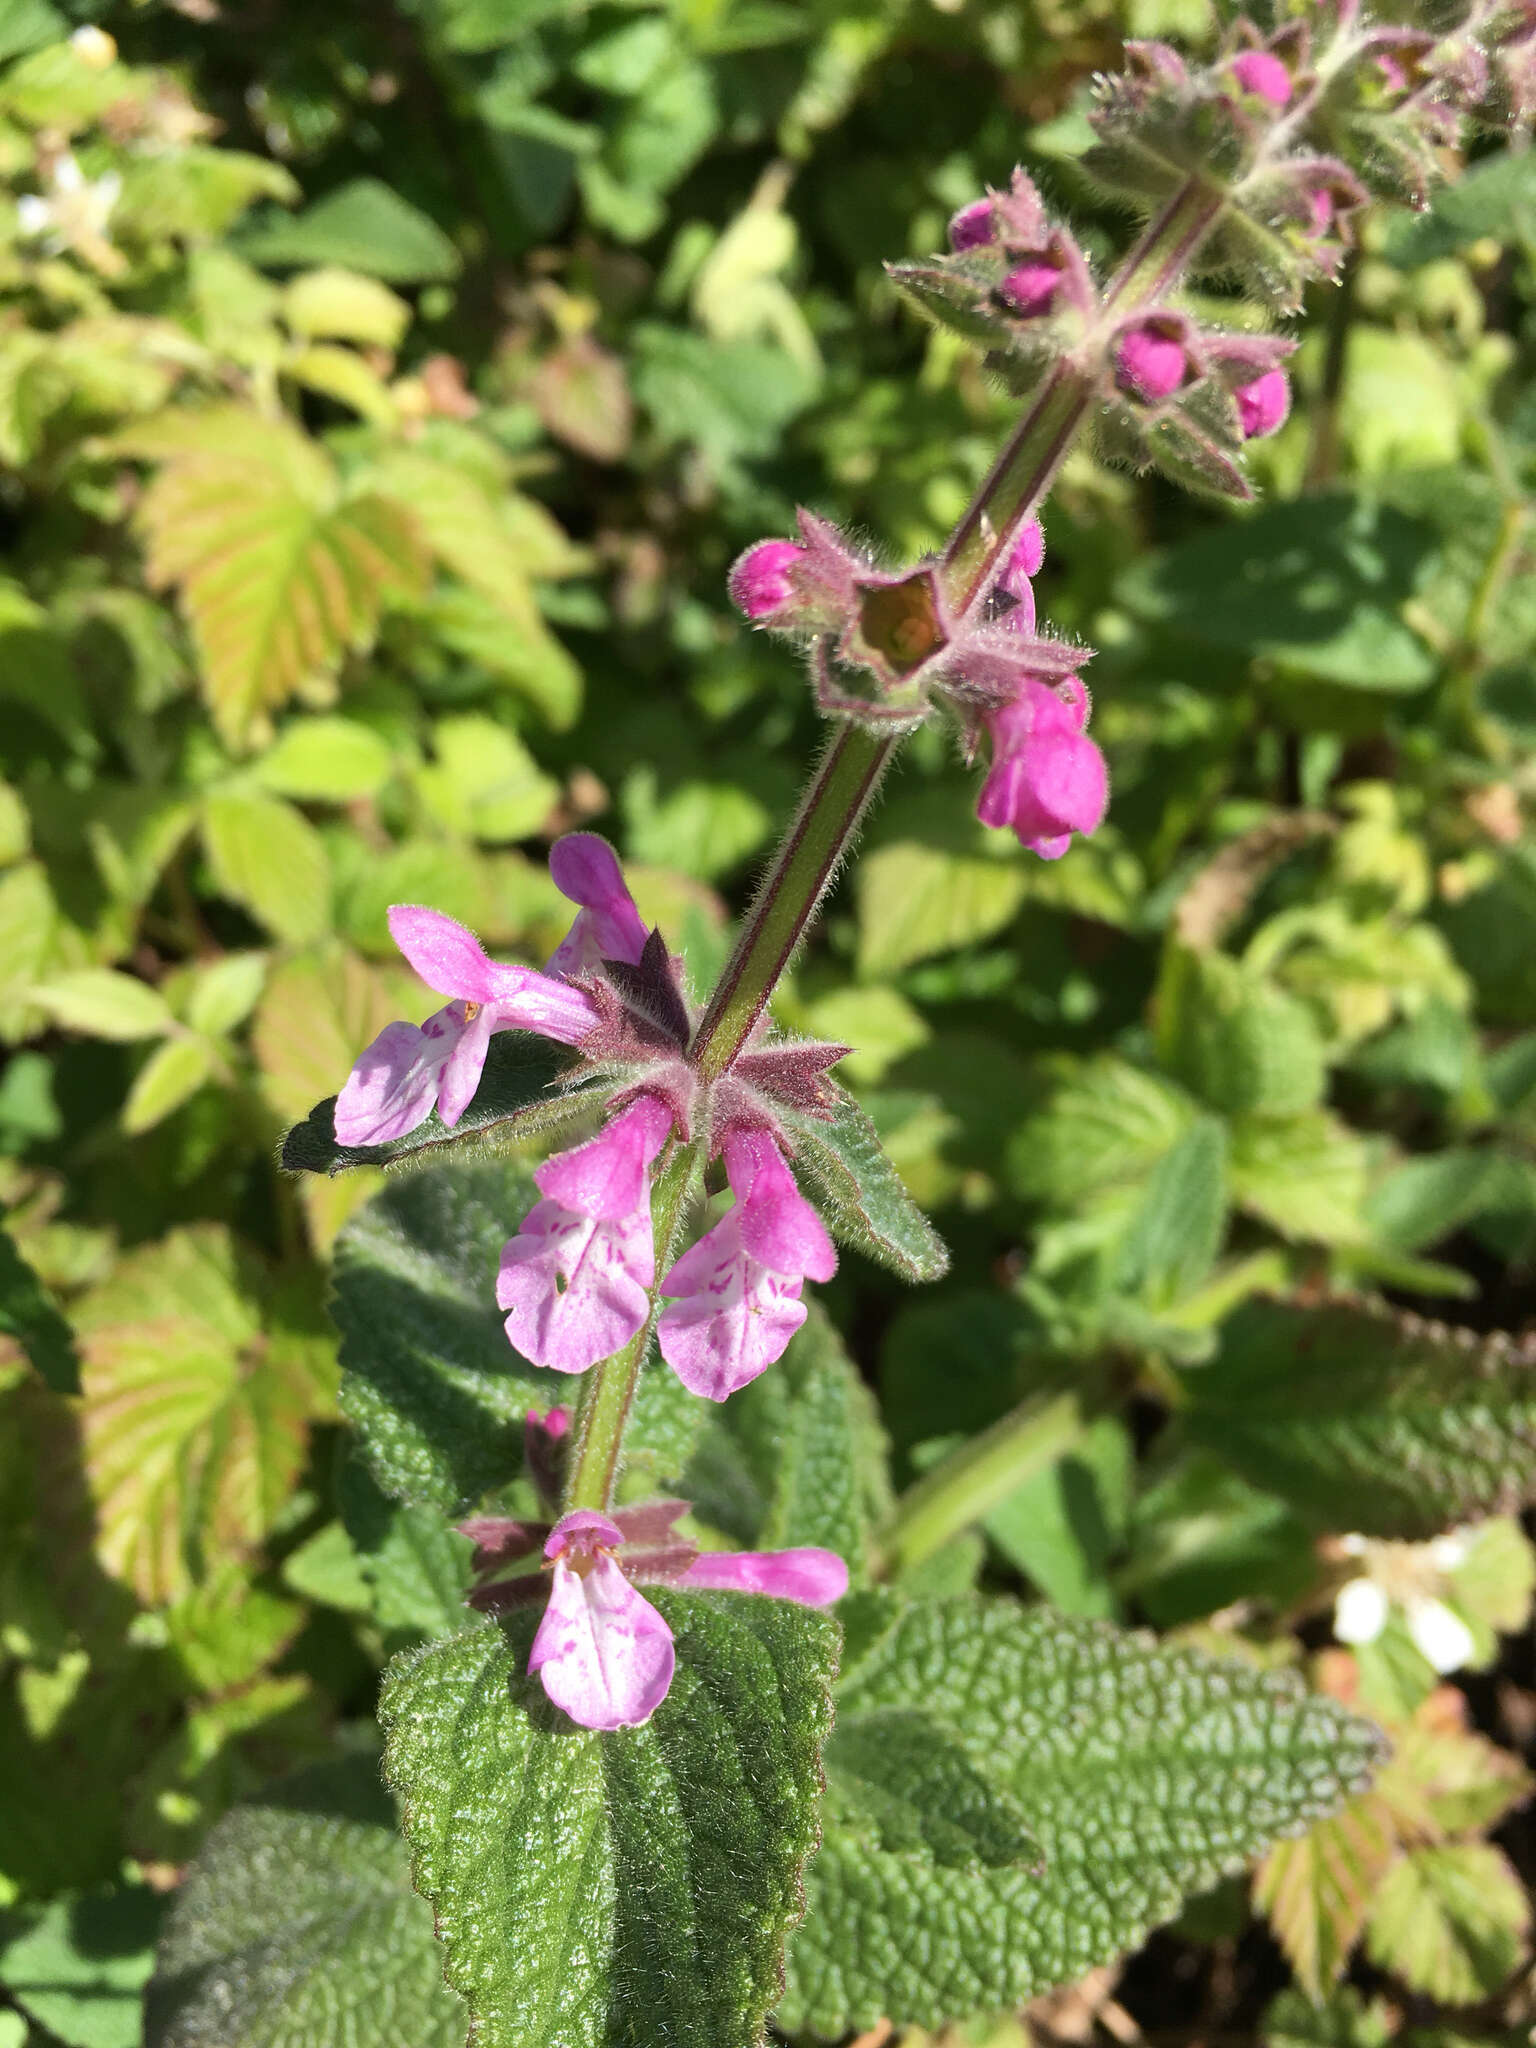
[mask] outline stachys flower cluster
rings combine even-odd
[[[791,1119],[829,1114],[825,1077],[846,1046],[774,1039],[761,1023],[725,1072],[707,1080],[688,1055],[695,1024],[679,962],[640,917],[611,846],[594,834],[572,833],[551,850],[551,876],[579,912],[544,970],[493,962],[470,932],[443,913],[412,905],[390,909],[390,932],[412,968],[448,1002],[421,1025],[391,1022],[359,1058],[334,1105],[335,1138],[345,1147],[381,1145],[408,1135],[433,1112],[451,1129],[472,1102],[495,1033],[526,1030],[573,1049],[568,1088],[597,1081],[604,1119],[596,1135],[547,1159],[534,1173],[540,1197],[504,1247],[494,1288],[512,1346],[534,1365],[576,1375],[612,1357],[649,1326],[656,1294],[666,1303],[655,1323],[661,1356],[693,1394],[721,1402],[778,1360],[805,1318],[804,1280],[829,1280],[838,1262],[827,1228],[796,1182]],[[839,1597],[847,1570],[827,1552],[728,1563],[706,1555],[692,1572],[675,1567],[679,1544],[670,1538],[661,1561],[627,1547],[626,1520],[644,1510],[618,1509],[612,1517],[581,1511],[538,1533],[554,1582],[532,1661],[551,1697],[583,1725],[606,1728],[643,1721],[665,1694],[671,1673],[670,1633],[661,1615],[633,1590],[633,1574],[819,1601]],[[658,1277],[650,1195],[658,1163],[676,1147],[689,1148],[696,1169],[719,1157],[734,1205]]]

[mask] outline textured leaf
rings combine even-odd
[[[580,1090],[568,1095],[552,1092],[570,1061],[565,1049],[532,1033],[508,1031],[493,1035],[481,1080],[472,1102],[451,1130],[444,1127],[435,1110],[421,1125],[401,1139],[375,1146],[343,1147],[334,1138],[334,1096],[318,1104],[285,1138],[281,1163],[291,1171],[333,1174],[352,1166],[396,1164],[426,1154],[448,1150],[471,1152],[488,1140],[511,1141],[576,1119],[593,1106]]]
[[[429,1911],[410,1888],[407,1856],[372,1759],[310,1770],[271,1789],[262,1802],[235,1808],[219,1823],[171,1906],[145,2008],[145,2048],[300,2048],[300,2044],[341,2043],[354,2048],[463,2048],[468,2015],[444,1982]]]
[[[141,501],[140,516],[149,539],[148,575],[156,586],[178,585],[191,622],[210,710],[226,743],[241,746],[256,716],[284,702],[301,687],[332,674],[345,653],[371,642],[385,597],[419,592],[424,582],[424,558],[408,515],[378,495],[341,498],[330,460],[292,426],[225,409],[204,422],[200,439],[183,432]],[[127,444],[136,451],[160,452],[146,434]]]
[[[1259,1113],[1286,1117],[1318,1105],[1327,1082],[1322,1042],[1310,1008],[1297,998],[1250,973],[1224,955],[1179,947],[1170,952],[1158,996],[1158,1037],[1163,1060],[1169,1070],[1213,1107],[1231,1114]]]
[[[1284,1675],[1264,1674],[1112,1630],[1006,1604],[965,1601],[910,1607],[857,1665],[838,1696],[839,1719],[883,1708],[919,1708],[940,1717],[995,1788],[1014,1801],[1046,1855],[1042,1876],[1018,1867],[972,1875],[918,1854],[877,1850],[833,1824],[807,1874],[808,1916],[792,1940],[781,2025],[830,2037],[884,2017],[926,2025],[1017,2004],[1051,1983],[1071,1980],[1141,1941],[1147,1929],[1275,1838],[1328,1811],[1361,1782],[1378,1749],[1376,1732]]]
[[[1312,1307],[1264,1301],[1246,1304],[1225,1324],[1218,1359],[1188,1376],[1187,1428],[1248,1478],[1290,1502],[1318,1527],[1424,1539],[1457,1522],[1516,1509],[1536,1496],[1536,1346],[1497,1335],[1488,1338],[1346,1299]]]
[[[406,1506],[384,1496],[361,1461],[352,1457],[343,1468],[339,1490],[343,1521],[369,1607],[383,1630],[432,1637],[457,1633],[466,1623],[465,1596],[470,1587],[472,1546],[443,1516],[431,1508]]]
[[[1522,1959],[1532,1911],[1522,1882],[1502,1852],[1487,1842],[1429,1845],[1409,1851],[1386,1876],[1374,1900],[1366,1941],[1371,1959],[1418,1991],[1447,2004],[1468,2004],[1493,1995],[1504,1985]]]
[[[328,1405],[324,1343],[276,1323],[265,1329],[257,1306],[263,1281],[254,1273],[245,1273],[227,1231],[205,1223],[133,1252],[77,1308],[85,1399],[81,1417],[86,1468],[97,1517],[96,1546],[103,1565],[151,1603],[173,1598],[189,1589],[195,1560],[248,1552],[270,1528],[294,1484],[304,1455],[306,1422]]]
[[[81,1392],[79,1363],[70,1327],[39,1278],[21,1254],[8,1232],[0,1229],[0,1334],[15,1338],[43,1382],[57,1394],[75,1395]]]
[[[890,1853],[916,1852],[940,1867],[976,1873],[1021,1864],[1043,1869],[1041,1853],[1016,1804],[981,1772],[940,1722],[914,1708],[878,1707],[862,1713],[841,1713],[826,1752],[828,1811],[848,1835]]]
[[[817,1197],[825,1205],[834,1235],[909,1281],[929,1281],[941,1278],[950,1263],[947,1250],[906,1189],[884,1149],[868,1115],[850,1094],[831,1081],[827,1083],[834,1105],[830,1121],[795,1117],[797,1156]]]
[[[1227,1216],[1225,1185],[1226,1140],[1223,1126],[1215,1117],[1200,1117],[1152,1170],[1141,1202],[1119,1247],[1117,1282],[1125,1291],[1141,1296],[1157,1307],[1173,1305],[1193,1291],[1208,1274],[1223,1241]]]
[[[646,1727],[603,1736],[572,1728],[525,1673],[534,1620],[478,1629],[395,1662],[380,1707],[388,1731],[387,1770],[401,1798],[417,1885],[432,1902],[447,1955],[447,1978],[469,2001],[478,2048],[601,2048],[620,2039],[641,2048],[756,2048],[778,1987],[782,1943],[800,1908],[799,1870],[815,1839],[820,1746],[828,1730],[838,1634],[830,1618],[794,1604],[750,1596],[655,1594],[675,1636],[678,1667],[668,1696]]]

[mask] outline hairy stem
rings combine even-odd
[[[620,1470],[622,1440],[660,1309],[660,1296],[653,1290],[650,1314],[643,1329],[618,1353],[590,1370],[584,1377],[567,1470],[565,1511],[581,1508],[607,1511]],[[652,1203],[657,1278],[668,1269],[685,1214],[697,1159],[691,1147],[676,1143],[657,1174]]]
[[[922,1562],[963,1530],[984,1518],[1028,1480],[1080,1443],[1088,1422],[1079,1393],[1067,1392],[1049,1398],[1029,1400],[945,1458],[902,1496],[880,1542],[879,1570],[892,1578]]]

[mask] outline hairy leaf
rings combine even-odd
[[[794,1117],[798,1162],[827,1211],[835,1236],[910,1281],[931,1281],[942,1277],[950,1264],[947,1250],[902,1183],[866,1112],[847,1092],[829,1080],[825,1085],[835,1104],[831,1121]]]
[[[1427,1537],[1460,1520],[1514,1510],[1536,1496],[1536,1346],[1501,1336],[1484,1337],[1351,1300],[1337,1300],[1314,1307],[1259,1300],[1244,1306],[1226,1323],[1217,1360],[1188,1376],[1187,1429],[1253,1481],[1286,1499],[1318,1526],[1395,1537]]]
[[[878,1707],[862,1713],[840,1714],[826,1753],[828,1809],[848,1835],[895,1854],[914,1850],[941,1867],[975,1873],[1021,1864],[1043,1869],[1043,1858],[1016,1804],[981,1772],[942,1723],[911,1707]]]
[[[275,2048],[277,2044],[344,2042],[355,2048],[463,2048],[468,2015],[444,1981],[428,1909],[410,1888],[407,1857],[372,1759],[312,1769],[271,1789],[261,1802],[233,1809],[216,1827],[169,1913],[145,2006],[145,2048]]]
[[[417,1885],[431,1901],[447,1951],[447,1978],[468,2000],[478,2048],[601,2048],[620,2039],[641,2048],[756,2048],[778,1987],[782,1940],[800,1911],[799,1868],[814,1843],[820,1748],[828,1729],[838,1630],[824,1614],[752,1595],[655,1595],[675,1635],[678,1667],[668,1696],[646,1727],[605,1735],[574,1729],[525,1673],[534,1620],[476,1629],[396,1661],[382,1697],[389,1777],[400,1794]]]
[[[1360,1783],[1379,1750],[1377,1733],[1324,1698],[1306,1696],[1296,1680],[1149,1643],[1109,1627],[997,1603],[961,1602],[910,1606],[856,1666],[839,1696],[839,1721],[882,1708],[917,1708],[940,1716],[991,1784],[1014,1802],[1045,1853],[1043,1875],[1019,1866],[975,1876],[916,1853],[877,1849],[834,1823],[808,1873],[808,1918],[792,1940],[781,2025],[830,2037],[884,2017],[924,2025],[1017,2004],[1051,1983],[1070,1980],[1136,1944],[1190,1892],[1205,1888],[1274,1839],[1327,1812]]]

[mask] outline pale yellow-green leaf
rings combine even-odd
[[[216,414],[195,415],[200,433],[162,417],[118,443],[129,452],[164,456],[165,464],[144,494],[139,516],[149,542],[148,575],[155,586],[178,586],[193,631],[205,693],[221,735],[234,747],[244,744],[253,721],[307,685],[334,674],[346,652],[368,646],[385,602],[421,592],[425,563],[412,521],[399,507],[370,492],[342,498],[329,459],[294,427],[233,408],[220,408]]]
[[[540,625],[530,581],[533,572],[527,552],[503,526],[496,501],[469,472],[430,455],[395,450],[370,467],[365,476],[369,488],[411,520],[418,536],[444,566],[492,599],[513,623],[533,630]]]
[[[299,273],[288,284],[282,293],[282,316],[292,332],[307,339],[335,339],[395,350],[412,318],[410,306],[381,282],[335,265]]]
[[[262,952],[233,953],[195,970],[182,1012],[193,1030],[215,1038],[236,1028],[254,1008],[264,985],[269,958]]]
[[[343,404],[363,418],[386,429],[394,427],[397,416],[396,402],[379,374],[355,351],[338,343],[318,342],[296,348],[283,358],[284,373],[309,390]]]
[[[189,1034],[172,1038],[157,1047],[135,1078],[122,1111],[122,1126],[131,1136],[152,1128],[194,1095],[214,1071],[217,1055],[214,1046],[203,1036]]]
[[[44,869],[39,862],[27,861],[0,875],[0,1036],[11,1042],[42,1014],[28,1000],[29,992],[48,964],[58,921],[57,906]]]
[[[1398,1834],[1390,1806],[1373,1790],[1351,1800],[1336,1814],[1312,1826],[1302,1838],[1279,1843],[1267,1856],[1255,1876],[1255,1903],[1267,1918],[1300,1984],[1316,1998],[1337,1978],[1363,1928],[1377,1887],[1399,1851]]]
[[[574,725],[582,703],[582,672],[562,642],[542,623],[513,623],[504,608],[483,591],[448,579],[422,603],[420,615],[428,632],[439,644],[508,685],[535,706],[551,727],[563,731]]]
[[[1442,351],[1420,334],[1359,322],[1350,327],[1339,411],[1339,427],[1361,470],[1369,476],[1400,468],[1430,468],[1455,462],[1460,454],[1462,404],[1456,381]]]
[[[80,1340],[84,1394],[80,1418],[86,1474],[96,1515],[95,1544],[102,1566],[151,1604],[178,1598],[200,1574],[202,1563],[250,1553],[284,1505],[302,1464],[307,1420],[327,1410],[327,1384],[310,1345],[279,1329],[264,1332],[255,1294],[265,1290],[257,1277],[243,1284],[235,1248],[224,1228],[205,1223],[129,1253],[108,1281],[78,1302],[73,1314]]]
[[[31,990],[31,999],[57,1023],[95,1037],[126,1042],[157,1036],[174,1026],[172,1013],[159,992],[133,976],[104,967],[62,975]]]
[[[853,1046],[838,1068],[839,1077],[859,1085],[878,1083],[893,1064],[929,1040],[931,1032],[921,1013],[896,990],[883,986],[849,987],[822,997],[801,1009],[796,1022],[805,1032],[818,1039]]]
[[[314,940],[329,928],[331,917],[331,882],[329,861],[322,840],[308,820],[289,803],[257,791],[230,791],[212,793],[205,801],[202,820],[203,841],[217,888],[248,911],[279,937],[299,945]]]
[[[0,782],[0,866],[9,866],[24,857],[30,845],[30,822],[24,802],[18,792],[8,783]]]
[[[922,959],[976,943],[1008,926],[1028,891],[1022,862],[959,854],[915,841],[898,841],[864,858],[858,871],[859,971],[864,978],[880,978]]]
[[[1239,1117],[1232,1124],[1228,1177],[1237,1204],[1292,1240],[1344,1246],[1361,1243],[1367,1235],[1362,1211],[1368,1184],[1368,1155],[1363,1141],[1329,1113],[1320,1110],[1286,1118]]]
[[[262,1078],[263,1091],[277,1113],[289,1121],[304,1117],[316,1102],[338,1092],[356,1058],[388,1023],[399,1018],[418,1023],[440,1002],[405,967],[375,968],[338,943],[286,962],[270,978],[258,1011],[252,1040]]]
[[[1532,1910],[1523,1885],[1503,1852],[1488,1842],[1468,1842],[1424,1846],[1408,1852],[1386,1875],[1373,1900],[1365,1945],[1372,1960],[1412,1988],[1446,2004],[1469,2004],[1494,1995],[1509,1980],[1525,1953]]]
[[[482,716],[467,715],[438,721],[433,737],[436,760],[417,771],[418,787],[426,807],[446,830],[490,842],[508,842],[529,836],[542,825],[559,796],[559,784],[542,773],[522,742],[504,727]]]
[[[344,802],[374,794],[392,771],[392,753],[388,743],[369,727],[344,716],[300,716],[285,723],[273,745],[254,763],[255,778],[272,793],[302,800]]]

